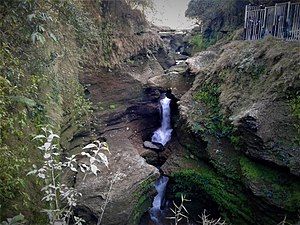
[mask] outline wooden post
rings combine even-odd
[[[275,27],[276,23],[277,11],[277,3],[275,4],[274,15],[273,23],[272,34],[274,36],[276,36],[276,25]]]
[[[267,11],[267,7],[265,7],[264,9],[264,13],[263,26],[262,28],[263,32],[262,36],[263,35],[262,37],[264,38],[265,37],[266,27],[266,23]]]
[[[290,24],[291,21],[290,16],[290,12],[291,2],[288,2],[287,12],[286,17],[285,23],[286,29],[285,28],[286,32],[284,36],[285,38],[289,38],[288,37],[290,33],[290,27],[291,29]]]
[[[247,36],[247,24],[248,20],[247,22],[248,18],[248,5],[246,5],[245,11],[244,26],[244,36],[246,41],[248,37]]]

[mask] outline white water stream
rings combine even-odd
[[[153,222],[157,225],[159,225],[163,219],[164,217],[162,207],[164,203],[164,199],[166,190],[166,188],[169,178],[165,176],[162,176],[156,181],[155,186],[157,193],[152,204],[152,208],[150,210],[150,217]]]
[[[161,127],[157,130],[154,133],[151,141],[154,143],[159,143],[163,145],[164,146],[171,138],[171,136],[173,129],[171,129],[170,112],[170,105],[171,99],[165,96],[165,97],[160,100],[160,103],[162,107],[162,116]]]
[[[171,126],[170,109],[170,105],[171,99],[167,98],[169,97],[164,96],[160,101],[160,102],[162,109],[162,116],[161,127],[155,131],[152,137],[152,142],[155,143],[159,143],[163,145],[164,146],[171,138],[172,131]],[[162,176],[156,181],[155,186],[157,193],[157,194],[154,199],[152,204],[152,208],[150,210],[150,217],[153,222],[157,225],[160,225],[164,217],[163,213],[164,214],[162,209],[164,205],[165,195],[167,185],[169,178],[165,176]]]

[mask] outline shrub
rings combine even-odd
[[[44,161],[40,167],[33,165],[33,170],[28,173],[28,175],[34,174],[38,178],[42,180],[44,185],[42,189],[41,189],[44,194],[42,200],[47,202],[47,208],[42,211],[46,213],[50,224],[56,224],[65,225],[69,224],[72,219],[75,225],[81,225],[84,221],[84,220],[74,215],[73,209],[77,204],[77,202],[81,195],[75,188],[65,185],[61,179],[62,171],[65,168],[69,169],[74,172],[78,173],[79,171],[85,174],[84,179],[87,174],[91,173],[96,176],[99,170],[97,166],[100,163],[104,163],[108,168],[108,161],[106,155],[101,152],[103,150],[108,150],[107,144],[96,141],[84,147],[83,150],[88,150],[88,152],[82,152],[81,155],[87,157],[89,163],[84,163],[81,161],[77,161],[77,155],[72,155],[71,157],[67,157],[65,162],[60,161],[60,155],[61,151],[58,149],[56,140],[60,137],[55,134],[49,129],[43,127],[44,134],[36,136],[34,139],[38,139],[45,140],[44,144],[38,148],[42,153]]]

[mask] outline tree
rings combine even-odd
[[[148,9],[153,9],[153,1],[151,0],[126,0],[126,3],[130,5],[132,9],[140,8],[144,13],[145,9],[150,8]]]

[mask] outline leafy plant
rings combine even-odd
[[[212,39],[203,38],[205,37],[201,34],[197,34],[192,37],[190,41],[190,44],[193,48],[193,52],[198,52],[206,50],[208,47],[216,43],[216,42],[218,38],[210,38]]]
[[[105,154],[100,151],[109,151],[106,143],[97,141],[87,145],[82,149],[89,152],[81,152],[81,155],[86,157],[88,162],[86,163],[77,161],[77,155],[74,155],[67,157],[65,162],[60,162],[60,151],[58,148],[57,141],[60,137],[53,133],[51,129],[43,128],[44,134],[36,136],[34,139],[40,139],[45,141],[43,145],[37,148],[42,152],[44,160],[43,164],[39,167],[33,164],[33,170],[28,173],[28,175],[34,175],[43,181],[44,185],[42,189],[44,196],[42,200],[47,202],[48,208],[44,209],[43,212],[47,213],[50,224],[59,224],[64,225],[69,224],[70,220],[73,219],[76,225],[81,225],[84,221],[84,220],[74,215],[73,209],[77,204],[77,202],[81,195],[75,188],[63,184],[61,178],[62,170],[65,168],[77,173],[80,171],[85,174],[84,179],[87,174],[93,174],[96,176],[99,171],[98,164],[103,163],[108,167],[108,160]]]
[[[8,218],[7,221],[2,221],[0,224],[1,225],[20,225],[25,224],[26,220],[25,222],[25,218],[22,214],[18,214],[20,215],[15,216],[12,218]]]
[[[215,135],[217,137],[230,137],[233,132],[233,125],[231,125],[226,116],[221,113],[221,107],[219,103],[219,97],[220,93],[218,85],[212,84],[204,84],[198,92],[193,96],[194,100],[205,105],[207,109],[207,113],[206,120],[203,120],[203,127],[199,127],[199,123],[197,126],[194,126],[196,132],[206,133]]]

